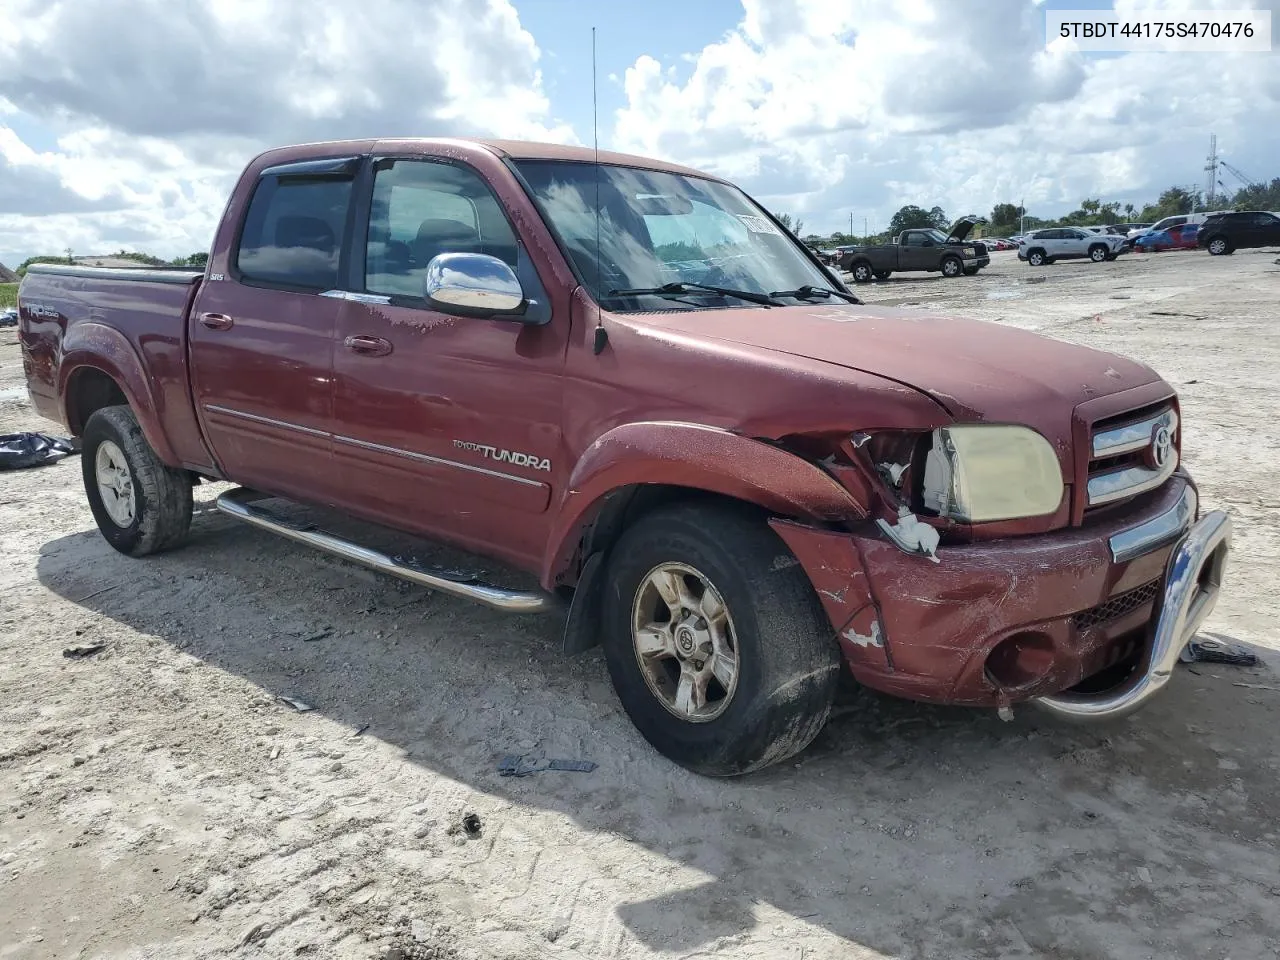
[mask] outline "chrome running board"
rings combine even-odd
[[[254,502],[271,497],[239,487],[219,496],[215,504],[219,511],[238,520],[352,562],[434,590],[471,600],[508,613],[534,613],[563,612],[563,604],[556,596],[540,591],[514,591],[450,576],[447,572],[434,572],[376,550],[310,527],[293,526],[254,506]]]

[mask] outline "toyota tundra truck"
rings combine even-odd
[[[725,180],[668,163],[563,145],[407,138],[275,148],[250,162],[229,198],[205,271],[32,265],[20,290],[20,342],[31,394],[40,411],[81,439],[84,488],[99,530],[113,548],[135,558],[179,546],[192,524],[193,483],[228,482],[215,504],[225,515],[341,558],[512,613],[562,615],[566,654],[601,645],[618,698],[642,735],[672,761],[708,776],[741,775],[800,752],[825,724],[843,672],[858,684],[904,698],[1011,712],[1025,702],[1059,717],[1095,722],[1126,715],[1156,696],[1218,595],[1232,528],[1223,512],[1202,512],[1193,481],[1179,462],[1183,427],[1175,390],[1143,363],[992,323],[865,306],[766,210]],[[534,590],[421,565],[348,530],[379,526],[448,543],[537,577]],[[355,523],[298,524],[296,503],[336,512]]]

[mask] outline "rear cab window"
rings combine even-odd
[[[339,267],[351,202],[356,161],[327,161],[321,164],[298,164],[264,172],[257,185],[244,220],[234,262],[236,279],[247,284],[310,291],[323,291],[339,287]]]

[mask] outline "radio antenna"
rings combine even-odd
[[[595,180],[596,274],[597,294],[597,323],[595,328],[593,349],[595,355],[599,355],[606,346],[608,339],[607,332],[602,323],[602,311],[598,303],[601,295],[602,271],[600,216],[600,172],[598,141],[597,67],[596,60],[596,27],[592,26],[592,91],[593,113],[593,153]]]

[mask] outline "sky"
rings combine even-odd
[[[1280,0],[643,0],[382,0],[358,5],[344,0],[0,0],[0,261],[11,266],[43,253],[102,254],[125,248],[169,258],[207,249],[230,187],[242,166],[261,149],[286,143],[369,136],[486,135],[590,144],[593,138],[591,27],[595,26],[599,146],[683,163],[732,179],[771,210],[802,219],[806,233],[883,228],[900,205],[940,206],[952,216],[989,212],[996,202],[1023,202],[1035,216],[1061,215],[1089,196],[1141,205],[1169,185],[1202,185],[1209,135],[1216,132],[1221,156],[1256,180],[1280,174]],[[1113,7],[1122,11],[1271,8],[1274,52],[1085,54],[1044,41],[1044,9]]]

